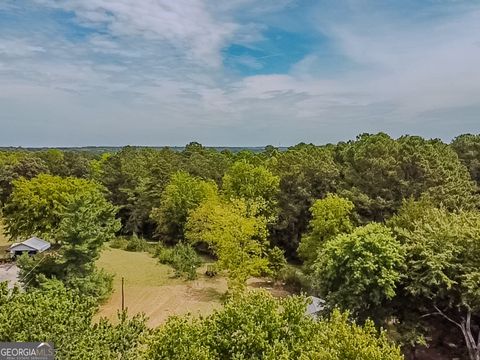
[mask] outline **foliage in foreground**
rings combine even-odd
[[[276,299],[267,293],[255,291],[230,299],[224,308],[205,318],[194,319],[187,317],[173,317],[163,326],[159,328],[149,342],[145,357],[152,360],[161,359],[177,360],[190,359],[266,359],[275,360],[279,359],[364,360],[398,360],[403,359],[399,349],[388,341],[384,333],[378,333],[371,322],[362,327],[350,322],[347,315],[334,310],[330,318],[316,321],[305,315],[306,297],[290,297],[283,299]]]
[[[470,360],[480,360],[480,334],[478,317],[480,312],[480,213],[476,211],[462,211],[454,213],[450,213],[443,209],[431,209],[421,220],[414,223],[411,230],[405,231],[405,238],[407,253],[406,261],[408,268],[406,283],[406,289],[423,314],[427,313],[431,316],[436,315],[444,318],[452,326],[452,332],[457,331],[463,335]]]
[[[81,295],[75,291],[66,289],[61,282],[49,280],[39,287],[25,292],[7,290],[6,283],[0,283],[0,341],[4,342],[15,341],[40,341],[53,342],[57,353],[57,358],[61,360],[81,360],[85,359],[100,360],[123,359],[128,360],[136,358],[137,348],[148,331],[143,316],[138,316],[128,319],[125,313],[119,314],[119,321],[118,325],[112,325],[107,319],[102,319],[95,323],[91,322],[97,309],[95,305],[95,299]]]

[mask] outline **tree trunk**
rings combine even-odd
[[[480,329],[478,330],[477,337],[475,341],[474,333],[471,322],[472,313],[470,309],[467,311],[466,318],[462,318],[461,322],[458,322],[452,319],[437,307],[435,306],[438,314],[442,316],[446,319],[460,328],[464,337],[466,345],[470,360],[480,360]]]

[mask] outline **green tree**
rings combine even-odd
[[[48,168],[50,174],[58,176],[68,176],[68,169],[65,162],[64,154],[61,150],[57,149],[50,149],[46,150],[38,151],[37,156],[44,161]]]
[[[458,156],[450,146],[438,140],[427,140],[414,136],[404,136],[398,140],[401,146],[401,173],[404,180],[402,195],[404,199],[411,196],[417,199],[426,197],[436,204],[440,204],[450,210],[457,210],[462,209],[467,210],[476,209],[480,203],[475,182],[471,178],[467,168],[461,162]]]
[[[59,281],[51,281],[42,282],[41,287],[27,291],[9,290],[6,283],[0,283],[0,342],[37,341],[53,342],[56,350],[56,358],[65,360],[74,359],[96,359],[100,360],[121,359],[126,360],[135,359],[144,336],[148,334],[144,318],[140,314],[128,320],[126,313],[119,314],[118,322],[114,325],[106,319],[92,321],[97,309],[94,300],[76,291],[66,289]]]
[[[68,205],[63,215],[56,233],[56,238],[62,247],[62,255],[65,262],[68,266],[67,271],[71,272],[82,271],[83,266],[90,264],[99,258],[101,248],[104,243],[114,238],[116,233],[120,227],[119,221],[115,218],[117,209],[103,198],[81,194],[75,196],[71,203]]]
[[[218,259],[218,267],[227,271],[229,291],[236,293],[245,289],[247,279],[252,276],[257,276],[268,270],[268,259],[266,255],[268,231],[266,225],[266,219],[262,216],[256,216],[252,210],[253,204],[248,205],[242,199],[236,199],[231,202],[222,202],[217,199],[204,202],[192,212],[188,220],[186,238],[192,243],[206,242]]]
[[[312,218],[309,225],[310,229],[309,233],[302,237],[298,250],[298,254],[304,261],[306,271],[311,273],[311,268],[317,257],[320,247],[329,240],[342,233],[350,233],[353,229],[351,218],[354,207],[353,203],[336,195],[328,194],[326,198],[316,201],[311,208]]]
[[[94,163],[96,177],[109,191],[108,199],[115,205],[120,208],[119,215],[122,221],[122,232],[129,235],[136,233],[145,237],[151,237],[157,224],[150,217],[152,209],[159,206],[162,193],[169,181],[172,174],[180,169],[182,159],[180,154],[167,148],[161,150],[142,148],[126,147],[112,155],[105,156],[101,161]]]
[[[416,200],[412,197],[404,199],[401,206],[395,215],[386,221],[386,225],[392,229],[397,238],[401,243],[405,243],[405,232],[408,230],[413,230],[415,227],[417,222],[425,220],[432,216],[432,212],[437,208],[434,204],[431,199],[425,197],[418,200]]]
[[[305,315],[306,299],[302,297],[288,297],[284,299],[276,299],[264,292],[257,291],[248,293],[231,299],[225,304],[224,308],[205,318],[195,319],[184,317],[171,317],[164,326],[160,328],[148,342],[144,358],[155,360],[166,359],[173,360],[190,358],[207,360],[214,359],[250,359],[285,360],[289,359],[350,360],[399,360],[403,358],[398,348],[388,341],[384,333],[378,333],[369,321],[363,328],[348,320],[348,315],[335,311],[330,318],[317,321]]]
[[[97,159],[99,157],[91,153],[75,151],[64,151],[64,157],[65,165],[67,169],[65,176],[71,176],[81,178],[86,178],[88,179],[93,177],[92,170],[91,162]]]
[[[62,214],[60,222],[54,236],[58,245],[51,251],[34,257],[24,256],[18,262],[20,269],[20,276],[25,287],[32,287],[39,286],[42,278],[55,278],[61,280],[70,288],[76,288],[84,294],[94,296],[100,301],[105,300],[112,291],[112,277],[104,272],[96,270],[94,263],[98,258],[103,243],[113,238],[120,227],[119,221],[115,219],[117,209],[102,197],[96,197],[79,191],[78,195],[74,195],[69,204],[67,204]]]
[[[189,212],[193,211],[202,202],[206,200],[217,196],[217,187],[215,183],[211,181],[205,181],[192,176],[185,172],[181,171],[174,174],[162,195],[160,207],[153,209],[151,216],[157,224],[157,233],[165,242],[174,243],[184,239],[185,226]]]
[[[213,180],[219,187],[223,176],[230,164],[232,158],[227,153],[221,152],[214,149],[209,149],[204,147],[200,144],[195,142],[187,144],[183,152],[181,153],[182,161],[181,169],[187,172],[191,175],[206,180]]]
[[[357,212],[363,219],[376,221],[380,221],[392,215],[397,207],[397,202],[401,201],[402,195],[402,178],[400,173],[399,158],[400,145],[396,141],[386,134],[380,133],[375,135],[363,134],[358,136],[356,141],[350,142],[339,149],[339,157],[342,167],[343,179],[341,195],[346,197],[353,201]]]
[[[464,134],[457,137],[452,141],[451,145],[458,155],[463,164],[467,167],[471,175],[472,179],[476,181],[477,185],[480,185],[480,134],[475,135],[471,134]]]
[[[394,298],[396,294],[396,288],[404,268],[404,252],[402,246],[393,236],[391,230],[380,224],[372,223],[365,226],[357,228],[350,234],[342,234],[328,241],[320,248],[317,259],[314,265],[313,283],[319,294],[325,298],[330,306],[338,306],[351,311],[355,317],[363,320],[367,317],[371,317],[378,321],[382,320],[385,314],[381,313],[386,309],[386,302]]]
[[[478,360],[480,356],[480,335],[478,319],[480,312],[480,256],[480,214],[476,211],[462,211],[455,213],[450,213],[444,209],[431,209],[428,215],[418,220],[405,232],[406,250],[407,278],[405,282],[405,287],[418,307],[419,313],[441,316],[463,335],[470,360]]]
[[[471,180],[467,170],[451,147],[438,140],[426,140],[417,136],[404,136],[396,140],[383,133],[373,135],[363,134],[354,141],[339,147],[338,152],[338,160],[341,164],[343,177],[341,194],[354,202],[356,211],[365,222],[372,221],[382,221],[392,216],[401,205],[403,199],[411,197],[418,199],[422,197],[429,197],[433,202],[442,204],[449,209],[471,209],[478,206],[479,199],[476,193],[476,186]]]
[[[330,192],[335,192],[339,178],[339,168],[335,162],[333,150],[327,147],[318,147],[311,145],[299,145],[278,154],[268,161],[268,166],[274,174],[280,177],[280,191],[278,195],[279,216],[277,222],[270,227],[271,238],[273,243],[285,250],[287,257],[291,258],[296,256],[296,252],[301,236],[307,229],[310,218],[309,210],[316,200],[324,197]]]
[[[262,209],[261,213],[270,220],[274,221],[277,211],[277,197],[279,189],[279,177],[272,174],[268,169],[263,166],[254,166],[245,161],[237,161],[228,169],[223,178],[223,183],[222,192],[228,198],[239,198],[244,200],[248,203],[251,202],[262,205]]]
[[[75,199],[82,198],[98,205],[108,213],[111,209],[104,196],[104,190],[101,186],[94,182],[83,179],[71,178],[63,178],[46,174],[42,174],[30,180],[21,178],[13,182],[14,189],[3,211],[7,234],[13,239],[35,235],[56,242],[60,224],[69,206],[71,206]]]
[[[0,206],[3,206],[12,192],[13,185],[12,184],[14,180],[21,178],[30,179],[42,173],[48,173],[49,169],[43,160],[30,153],[22,151],[17,151],[13,152],[0,152]]]

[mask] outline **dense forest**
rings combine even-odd
[[[320,146],[302,143],[283,150],[267,145],[263,151],[214,149],[192,142],[182,149],[125,147],[114,152],[49,149],[35,150],[11,149],[0,151],[0,200],[4,230],[12,240],[37,235],[55,243],[54,252],[38,257],[23,257],[18,260],[26,292],[0,287],[0,341],[40,339],[56,342],[61,359],[138,359],[388,359],[415,358],[422,347],[436,347],[453,357],[480,360],[480,135],[460,135],[448,144],[437,139],[428,140],[418,136],[405,136],[395,139],[384,133],[359,135],[356,140]],[[96,268],[94,263],[106,241],[116,238],[129,242],[158,241],[158,253],[181,254],[199,253],[215,258],[219,270],[227,273],[229,293],[224,308],[203,319],[173,318],[157,329],[147,329],[144,318],[120,313],[118,324],[92,322],[96,307],[110,293],[111,276]],[[324,298],[326,308],[317,321],[303,316],[307,300],[302,294],[278,300],[263,292],[247,292],[245,284],[251,276],[268,276],[286,284],[295,292]],[[188,273],[191,268],[178,265],[178,271]],[[21,324],[28,313],[28,329]]]

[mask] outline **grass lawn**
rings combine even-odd
[[[146,252],[130,252],[118,249],[113,249],[106,247],[96,265],[115,275],[114,284],[114,292],[108,302],[101,307],[99,316],[105,316],[114,322],[118,310],[121,308],[121,277],[125,277],[125,305],[131,315],[141,312],[145,313],[149,319],[148,324],[153,327],[162,323],[170,316],[188,313],[205,315],[220,307],[222,296],[227,290],[226,281],[223,277],[208,278],[203,275],[204,269],[199,269],[199,276],[197,280],[189,281],[173,277],[173,271],[169,266],[160,264]]]
[[[0,221],[0,260],[8,259],[10,256],[8,250],[9,248],[12,243],[7,240],[9,239],[5,236],[3,226]]]
[[[6,246],[8,246],[7,247],[11,245],[11,242],[9,242],[7,237],[5,236],[3,226],[0,222],[0,248]]]

